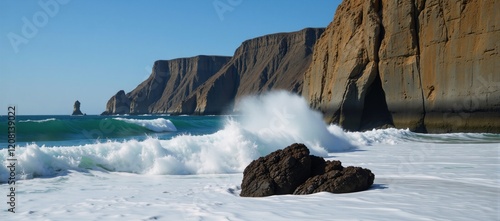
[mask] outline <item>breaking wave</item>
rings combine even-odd
[[[178,175],[193,174],[233,173],[240,172],[253,160],[294,143],[305,143],[313,155],[326,156],[330,153],[355,150],[359,145],[391,145],[403,142],[457,142],[483,140],[500,142],[500,136],[491,134],[453,134],[439,135],[419,134],[399,129],[384,129],[361,132],[345,132],[337,125],[327,125],[323,122],[321,114],[310,109],[302,97],[284,92],[274,92],[261,96],[247,97],[241,101],[237,108],[242,111],[240,116],[228,116],[222,128],[214,133],[199,135],[185,133],[162,139],[152,135],[143,140],[138,140],[130,137],[123,141],[113,140],[82,145],[66,146],[45,146],[34,143],[16,148],[18,179],[25,179],[63,175],[71,171],[101,170],[145,174],[174,174]],[[175,121],[176,126],[169,120],[161,118],[148,120],[116,118],[107,120],[116,126],[121,124],[154,131],[170,131],[179,128],[189,128],[204,127],[204,124],[215,125],[215,121],[207,121],[203,120]],[[8,149],[0,149],[0,161],[4,162],[5,166],[0,167],[0,183],[7,181],[8,175],[7,166]],[[59,127],[67,128],[57,120],[40,123],[54,130]]]
[[[355,147],[344,135],[333,134],[329,132],[319,113],[309,109],[305,101],[300,97],[283,92],[276,92],[262,96],[245,98],[240,104],[242,115],[237,117],[228,117],[225,121],[223,129],[211,134],[201,135],[181,134],[166,140],[150,137],[144,140],[129,139],[122,141],[112,141],[74,146],[66,146],[54,147],[40,146],[34,143],[16,149],[20,179],[27,179],[38,177],[54,176],[71,171],[100,170],[125,172],[143,174],[197,174],[242,172],[245,167],[254,159],[297,142],[306,144],[310,148],[312,155],[327,156],[329,152],[346,151]],[[143,120],[115,118],[110,120],[128,123],[158,131],[171,130],[176,127],[167,119]],[[0,171],[0,181],[5,182],[8,174],[5,166]],[[0,161],[6,162],[7,150],[3,148],[0,152]]]

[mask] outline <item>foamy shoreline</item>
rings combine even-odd
[[[450,144],[400,143],[396,145],[380,144],[360,147],[359,151],[329,154],[346,164],[368,167],[377,175],[373,186],[370,190],[351,194],[338,194],[322,193],[303,196],[289,195],[260,198],[243,198],[238,196],[242,177],[242,173],[228,174],[172,175],[146,175],[126,173],[93,171],[87,172],[69,171],[67,175],[50,178],[25,180],[19,182],[18,213],[14,214],[17,220],[36,220],[40,219],[63,220],[77,215],[82,220],[113,220],[118,219],[141,220],[153,219],[162,220],[218,220],[222,219],[235,220],[303,220],[307,219],[332,220],[491,220],[498,219],[500,188],[498,184],[500,164],[497,157],[500,150],[499,144],[468,144],[464,145]],[[1,213],[0,219],[10,219],[13,214]],[[7,186],[3,184],[0,189]]]

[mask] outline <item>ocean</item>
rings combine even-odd
[[[382,129],[363,132],[348,132],[337,126],[324,124],[320,113],[311,110],[302,98],[282,92],[248,98],[239,103],[240,115],[204,116],[180,116],[158,115],[128,116],[16,116],[16,166],[15,185],[9,184],[10,176],[7,133],[0,137],[0,161],[4,162],[0,170],[0,192],[5,202],[1,204],[0,220],[68,220],[76,217],[80,220],[337,220],[500,220],[500,134],[474,133],[430,134],[418,134],[405,129]],[[371,169],[376,178],[372,188],[366,191],[346,194],[321,193],[302,196],[286,195],[261,198],[239,198],[243,170],[251,161],[296,142],[305,143],[314,155],[342,161],[344,166],[353,165]],[[15,213],[10,212],[9,196],[15,186]],[[0,119],[0,126],[7,128],[7,118],[4,114]]]
[[[23,145],[34,143],[49,146],[53,145],[68,146],[91,144],[98,142],[106,142],[112,140],[131,140],[129,139],[143,140],[149,137],[153,136],[162,140],[166,140],[178,135],[188,133],[194,135],[211,134],[221,129],[223,125],[221,120],[225,116],[171,116],[167,115],[113,116],[112,117],[95,115],[76,116],[64,115],[33,115],[29,116],[17,116],[17,143]],[[1,136],[0,140],[1,145],[7,143],[7,136]],[[8,117],[4,116],[0,118],[0,123],[6,125]]]

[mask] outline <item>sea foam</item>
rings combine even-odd
[[[389,128],[387,129],[375,129],[367,131],[361,132],[349,132],[345,133],[350,140],[358,145],[364,145],[385,144],[392,145],[396,144],[400,142],[405,142],[416,134],[412,132],[408,129],[403,129]],[[335,125],[331,125],[327,127],[329,131],[334,134],[338,134],[341,129]]]
[[[320,113],[309,108],[306,101],[300,96],[284,91],[275,91],[259,96],[252,96],[244,98],[239,104],[238,108],[242,113],[241,127],[256,137],[261,144],[268,146],[272,146],[283,147],[295,142],[298,142],[306,144],[314,155],[326,156],[328,152],[335,152],[348,150],[354,148],[354,145],[348,140],[343,132],[333,134],[328,131]]]
[[[142,141],[131,139],[123,141],[112,141],[76,146],[49,147],[32,144],[18,148],[16,152],[18,159],[19,178],[26,179],[37,177],[57,176],[70,170],[84,171],[89,170],[97,170],[114,171],[144,174],[205,174],[242,172],[252,160],[297,142],[306,144],[313,155],[326,156],[331,152],[345,151],[354,148],[343,131],[339,130],[335,133],[329,132],[319,113],[310,109],[301,97],[284,92],[274,92],[260,96],[249,97],[242,100],[238,106],[242,111],[242,115],[237,117],[228,117],[223,128],[216,133],[204,135],[198,135],[182,134],[166,140],[150,137]],[[155,130],[169,131],[176,127],[167,119],[143,120],[116,118],[115,119],[137,124]],[[0,150],[0,160],[6,163],[7,150]],[[7,173],[6,169],[0,169],[0,175],[2,182],[6,181]]]

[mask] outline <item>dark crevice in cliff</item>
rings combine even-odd
[[[419,26],[420,24],[419,19],[419,15],[420,13],[418,7],[414,4],[412,4],[412,21],[411,25],[412,25],[411,29],[414,45],[415,43],[416,51],[416,62],[417,70],[416,70],[418,75],[420,87],[422,103],[422,114],[420,119],[415,130],[417,132],[422,132],[426,134],[427,130],[425,126],[426,108],[425,100],[426,96],[425,95],[420,64],[420,55],[421,51],[420,49],[420,45],[419,32],[420,34]]]
[[[389,126],[393,126],[393,122],[392,117],[389,111],[381,81],[378,72],[373,82],[367,90],[367,93],[364,102],[364,106],[359,130],[365,130],[375,128],[381,128]]]
[[[375,73],[375,78],[367,90],[363,105],[363,111],[361,117],[359,130],[365,130],[374,128],[378,128],[390,126],[393,126],[393,120],[386,101],[386,95],[383,89],[380,74],[379,64],[380,60],[379,53],[380,48],[385,37],[385,29],[383,23],[383,18],[382,14],[383,10],[383,4],[381,0],[374,2],[374,10],[376,10],[378,17],[378,33],[378,37],[375,37],[374,42],[374,46],[373,50],[377,53],[373,61],[377,63]]]
[[[321,78],[321,85],[318,99],[319,103],[318,101],[319,104],[322,99],[323,101],[324,91],[326,87],[326,79],[327,67],[329,59],[329,55],[328,50],[326,54],[325,54],[323,66],[323,72]]]
[[[414,40],[413,41],[417,50],[417,55],[420,55],[420,47],[419,32],[420,34],[419,25],[419,14],[420,14],[416,5],[413,4],[412,7],[412,26],[413,26],[411,30]]]
[[[382,14],[383,10],[383,3],[380,1],[378,1],[376,5],[380,6],[378,8],[377,16],[378,14],[380,25],[380,35],[378,39],[378,44],[377,52],[379,51],[380,47],[381,44],[385,36],[385,29],[383,25],[383,18]]]

